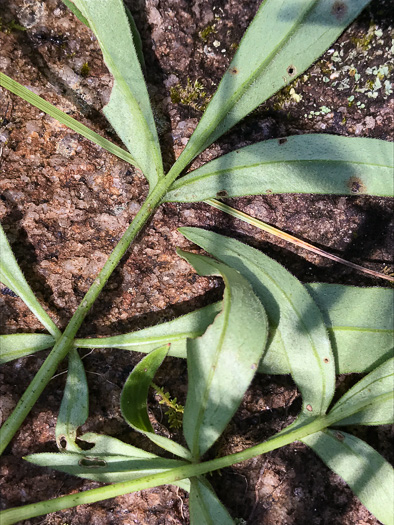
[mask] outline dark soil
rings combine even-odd
[[[148,193],[143,175],[0,87],[0,219],[30,286],[60,328],[64,328],[109,254]],[[167,320],[219,298],[223,289],[219,280],[198,277],[175,253],[175,248],[191,246],[176,229],[183,225],[211,228],[244,241],[272,256],[304,282],[318,281],[382,286],[386,284],[295,247],[226,216],[204,204],[190,205],[168,204],[160,208],[142,236],[120,264],[79,332],[80,336],[113,335]],[[300,133],[322,132],[393,140],[393,102],[386,76],[376,88],[377,68],[385,65],[392,71],[390,1],[375,1],[310,70],[291,86],[266,103],[197,159],[196,165],[235,148],[262,140]],[[141,0],[129,3],[143,39],[148,87],[157,115],[165,160],[168,165],[179,155],[201,116],[201,109],[215,89],[243,33],[260,4],[259,0],[216,0]],[[97,43],[60,1],[0,0],[0,70],[114,142],[120,143],[99,112],[110,96],[111,78],[103,63]],[[232,516],[241,519],[239,523],[272,525],[379,524],[338,476],[329,471],[305,445],[295,444],[214,474],[210,479]],[[392,200],[360,196],[340,197],[285,195],[269,195],[231,200],[233,206],[349,260],[381,272],[392,264]],[[92,488],[100,485],[24,463],[21,456],[35,452],[56,451],[55,426],[65,381],[66,363],[52,380],[1,459],[2,509]],[[213,456],[238,451],[262,441],[294,420],[301,402],[290,377],[258,376],[257,375],[231,425],[211,452]],[[30,520],[24,524],[188,524],[188,494],[169,485]],[[105,433],[157,452],[152,445],[130,430],[120,415],[119,397],[124,381],[141,356],[114,350],[96,351],[84,359],[90,387],[90,417],[82,430]],[[42,352],[1,367],[2,419],[6,419],[45,357]],[[8,296],[5,290],[0,296],[2,333],[42,331],[42,327],[19,298]],[[187,383],[186,362],[168,358],[155,381],[184,402]],[[391,428],[363,429],[360,435],[388,460],[393,461]],[[200,82],[206,94],[184,104],[187,83]],[[151,412],[168,436],[168,423],[152,393]],[[15,20],[27,30],[11,29]]]

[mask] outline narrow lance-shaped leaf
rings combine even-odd
[[[166,356],[168,351],[168,345],[157,348],[147,355],[138,363],[129,376],[122,390],[120,403],[122,414],[127,423],[135,430],[144,434],[156,444],[166,450],[187,460],[191,459],[191,454],[186,448],[166,437],[155,434],[154,430],[150,422],[147,409],[147,401],[148,391],[156,372]]]
[[[369,372],[394,355],[394,336],[393,315],[394,289],[373,287],[365,288],[350,286],[321,283],[314,283],[304,285],[317,304],[323,316],[324,322],[330,334],[338,374]]]
[[[88,416],[89,408],[89,397],[85,371],[83,364],[76,349],[72,349],[68,356],[68,368],[66,384],[56,426],[56,441],[59,449],[75,452],[81,452],[80,447],[75,443],[78,428],[85,423]]]
[[[255,373],[266,344],[268,333],[268,326],[264,308],[247,281],[240,273],[226,265],[207,257],[184,252],[177,250],[181,256],[190,262],[200,275],[221,275],[225,283],[222,311],[201,337],[188,340],[187,347],[188,373],[188,391],[183,420],[184,435],[194,458],[198,458],[207,451],[222,433],[237,409]]]
[[[31,311],[50,333],[55,338],[60,337],[61,333],[49,316],[39,303],[27,282],[18,264],[0,223],[0,281],[20,297]]]
[[[186,342],[187,338],[194,338],[202,335],[208,326],[212,323],[214,318],[220,311],[221,307],[221,303],[215,303],[180,317],[174,320],[137,331],[117,336],[99,338],[79,339],[75,339],[75,345],[80,348],[115,348],[148,353],[160,346],[170,343],[168,356],[186,358]]]
[[[94,0],[75,0],[74,3],[88,21],[90,27],[96,36],[102,50],[105,63],[114,78],[114,83],[109,102],[103,109],[105,115],[127,148],[136,160],[140,168],[150,183],[151,189],[155,186],[159,178],[163,176],[163,171],[160,148],[155,124],[148,94],[141,69],[124,6],[122,0],[108,0],[104,2],[98,2]]]
[[[218,498],[209,483],[203,478],[192,478],[189,498],[190,514],[190,521],[191,525],[235,525],[235,524],[227,510]]]
[[[321,134],[293,136],[281,139],[269,140],[245,147],[213,160],[174,182],[165,199],[172,202],[194,202],[216,197],[233,197],[262,194],[285,193],[346,194],[350,195],[365,194],[391,197],[394,193],[394,152],[392,143],[370,138],[353,138]]]
[[[394,358],[391,358],[371,372],[351,388],[335,405],[330,412],[330,416],[344,414],[344,418],[334,424],[337,425],[354,425],[358,424],[367,425],[377,425],[390,424],[394,422]]]
[[[303,397],[303,414],[313,416],[324,414],[330,403],[334,392],[335,374],[335,364],[327,332],[319,309],[302,284],[278,263],[255,249],[222,235],[196,228],[181,228],[180,231],[190,240],[200,246],[215,257],[239,271],[251,284],[254,291],[266,309],[270,324],[270,341],[271,361],[275,367],[275,353],[277,347],[288,360],[288,368]],[[266,353],[263,358],[263,367],[266,359]]]
[[[8,335],[0,335],[0,364],[2,364],[31,354],[46,349],[50,348],[55,344],[55,339],[53,336],[46,334],[10,334]]]
[[[328,429],[322,432],[318,432],[302,439],[322,460],[329,468],[342,477],[367,509],[381,522],[385,525],[394,525],[394,469],[379,453],[360,439],[345,432]]]
[[[265,0],[261,5],[256,15],[245,34],[236,53],[215,94],[177,163],[179,172],[189,164],[192,159],[259,105],[306,70],[339,36],[371,0],[345,0],[341,2],[322,0]]]
[[[127,481],[162,472],[186,464],[184,461],[162,458],[109,436],[90,433],[80,436],[79,440],[94,445],[87,451],[81,451],[81,453],[42,453],[29,455],[23,459],[40,466],[44,466],[86,479],[107,483],[113,483]],[[188,480],[184,480],[175,484],[186,490],[190,490],[190,484]]]

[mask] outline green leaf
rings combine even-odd
[[[81,452],[80,447],[75,443],[78,427],[82,426],[87,420],[89,411],[89,395],[85,372],[83,364],[76,349],[72,349],[68,355],[68,371],[66,384],[56,426],[56,441],[59,449],[74,452]]]
[[[114,83],[109,102],[103,109],[104,114],[133,157],[153,188],[163,175],[163,171],[160,148],[155,124],[148,94],[133,40],[128,20],[122,0],[108,0],[104,2],[98,2],[94,0],[75,0],[74,3],[88,21],[90,27],[97,38],[103,53],[104,60],[110,72],[114,78]]]
[[[140,35],[137,28],[133,17],[129,9],[125,6],[126,15],[127,15],[130,26],[130,28],[133,38],[134,45],[136,50],[141,67],[144,68],[145,64],[142,49],[142,43]],[[84,17],[79,9],[69,0],[62,0],[63,2],[81,22],[89,28],[90,26],[88,20]]]
[[[237,409],[256,371],[267,341],[268,325],[264,309],[247,280],[234,269],[207,257],[179,251],[177,252],[192,265],[200,275],[221,275],[225,283],[222,311],[201,337],[188,340],[187,349],[188,371],[188,391],[183,420],[184,435],[194,457],[199,458],[209,449],[222,433]]]
[[[202,335],[214,318],[221,311],[221,303],[215,303],[180,317],[174,320],[137,331],[117,336],[100,338],[80,339],[75,339],[75,345],[81,348],[116,348],[141,352],[148,353],[160,346],[171,343],[168,354],[169,356],[186,358],[186,342],[187,338],[194,338]]]
[[[393,356],[394,329],[392,320],[393,316],[394,290],[386,288],[364,288],[331,284],[315,283],[305,285],[322,312],[323,318],[330,335],[338,374],[369,372],[388,359]]]
[[[361,440],[347,433],[328,429],[302,439],[322,460],[329,468],[342,477],[366,508],[381,522],[385,525],[394,525],[394,469],[378,452]]]
[[[22,299],[26,305],[56,340],[59,336],[60,338],[61,333],[49,316],[39,303],[21,271],[7,239],[1,224],[0,225],[0,281]]]
[[[270,324],[270,339],[269,354],[266,352],[263,358],[263,368],[275,369],[276,351],[280,350],[288,363],[287,368],[291,373],[303,397],[303,411],[305,415],[315,416],[324,414],[330,403],[334,392],[335,374],[335,364],[327,332],[319,309],[302,284],[278,263],[257,250],[230,238],[196,228],[179,228],[182,234],[218,259],[238,270],[251,284],[254,291],[266,309]],[[283,361],[277,373],[285,367]]]
[[[393,355],[393,344],[394,332],[392,324],[392,307],[394,296],[394,290],[381,288],[364,288],[335,284],[316,283],[304,285],[319,307],[329,334],[335,357],[336,373],[361,373],[370,371]],[[148,353],[159,345],[171,343],[168,356],[186,358],[186,339],[201,336],[221,309],[221,303],[215,303],[171,321],[150,327],[146,329],[117,336],[75,340],[75,345],[81,348],[116,348]],[[259,371],[268,374],[290,374],[290,369],[283,344],[278,335],[274,336],[266,352],[264,360],[260,362]],[[368,309],[365,308],[365,303],[369,305]],[[271,326],[273,320],[269,320]]]
[[[2,364],[31,354],[54,346],[55,340],[53,336],[45,334],[10,334],[8,335],[0,335],[0,364]]]
[[[394,422],[394,358],[391,358],[370,373],[357,383],[338,401],[330,412],[331,415],[344,413],[344,418],[334,424],[337,425],[352,425],[356,424],[369,425],[377,425],[390,424]]]
[[[122,415],[128,424],[135,430],[144,434],[160,447],[188,460],[191,459],[191,454],[187,449],[170,439],[163,436],[156,435],[149,419],[147,408],[147,398],[149,388],[157,370],[160,366],[168,352],[168,345],[157,348],[147,355],[138,363],[129,376],[122,390],[120,403]]]
[[[322,134],[294,136],[262,142],[237,150],[216,159],[191,172],[174,183],[165,198],[168,202],[194,202],[216,197],[233,197],[271,193],[307,193],[330,194],[366,194],[384,196],[392,196],[394,192],[394,178],[393,143],[367,138],[353,138]]]
[[[93,445],[87,453],[47,453],[30,455],[24,458],[31,463],[55,469],[86,479],[108,483],[122,482],[143,477],[186,464],[182,461],[162,458],[109,436],[92,433],[85,433],[78,439]],[[190,481],[185,479],[174,484],[187,491],[190,491]]]
[[[0,72],[0,85],[12,92],[66,126],[84,137],[130,164],[137,166],[136,160],[126,151],[106,139],[51,104],[22,85]]]
[[[335,2],[323,0],[266,0],[262,4],[245,34],[235,55],[216,92],[191,138],[177,163],[179,172],[190,163],[192,159],[259,105],[306,70],[340,35],[371,0],[348,0],[341,2]]]
[[[191,478],[191,483],[189,500],[190,512],[190,521],[191,525],[235,525],[235,523],[232,519],[227,510],[219,500],[209,483],[203,478]]]

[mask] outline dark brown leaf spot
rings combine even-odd
[[[287,72],[290,77],[293,77],[296,73],[296,69],[294,65],[289,65],[287,69]]]
[[[343,19],[346,14],[348,9],[346,4],[342,1],[337,0],[339,1],[334,2],[331,12],[336,19],[340,21]]]
[[[282,145],[286,143],[287,142],[287,138],[282,138],[278,139],[279,146],[280,145]]]
[[[338,432],[335,433],[335,438],[339,441],[344,441],[345,437],[342,433]]]
[[[324,363],[329,363],[329,359],[327,358],[325,358],[323,359]]]
[[[366,193],[367,190],[366,187],[362,181],[359,177],[352,177],[348,180],[347,184],[352,194],[355,194]]]
[[[267,189],[266,192],[266,194],[272,194],[273,192],[273,190],[271,189]]]
[[[239,71],[236,67],[232,67],[231,69],[230,67],[230,73],[234,75],[236,75],[240,72]]]
[[[78,464],[83,467],[92,468],[94,468],[105,467],[107,463],[102,459],[95,457],[86,457],[79,460]]]
[[[225,190],[221,190],[216,193],[216,197],[220,198],[223,197],[228,197],[228,192]]]

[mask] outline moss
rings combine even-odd
[[[372,41],[374,37],[375,26],[376,25],[372,24],[369,29],[366,35],[356,38],[358,37],[353,37],[350,39],[353,44],[365,51],[369,50],[371,46]]]
[[[184,105],[189,106],[199,111],[203,111],[208,103],[207,96],[202,83],[196,80],[193,84],[189,77],[187,80],[187,84],[184,88],[179,84],[175,86],[170,89],[170,96],[172,102],[178,104],[180,103]]]
[[[85,78],[89,76],[90,70],[90,68],[87,62],[85,62],[82,66],[80,72],[81,76]]]
[[[0,31],[5,32],[3,33],[9,34],[13,31],[26,31],[25,27],[19,24],[14,20],[9,21],[11,22],[5,23],[3,22],[1,16],[0,19]]]
[[[203,42],[207,42],[210,35],[216,33],[215,24],[208,24],[205,28],[200,31],[199,35]]]

